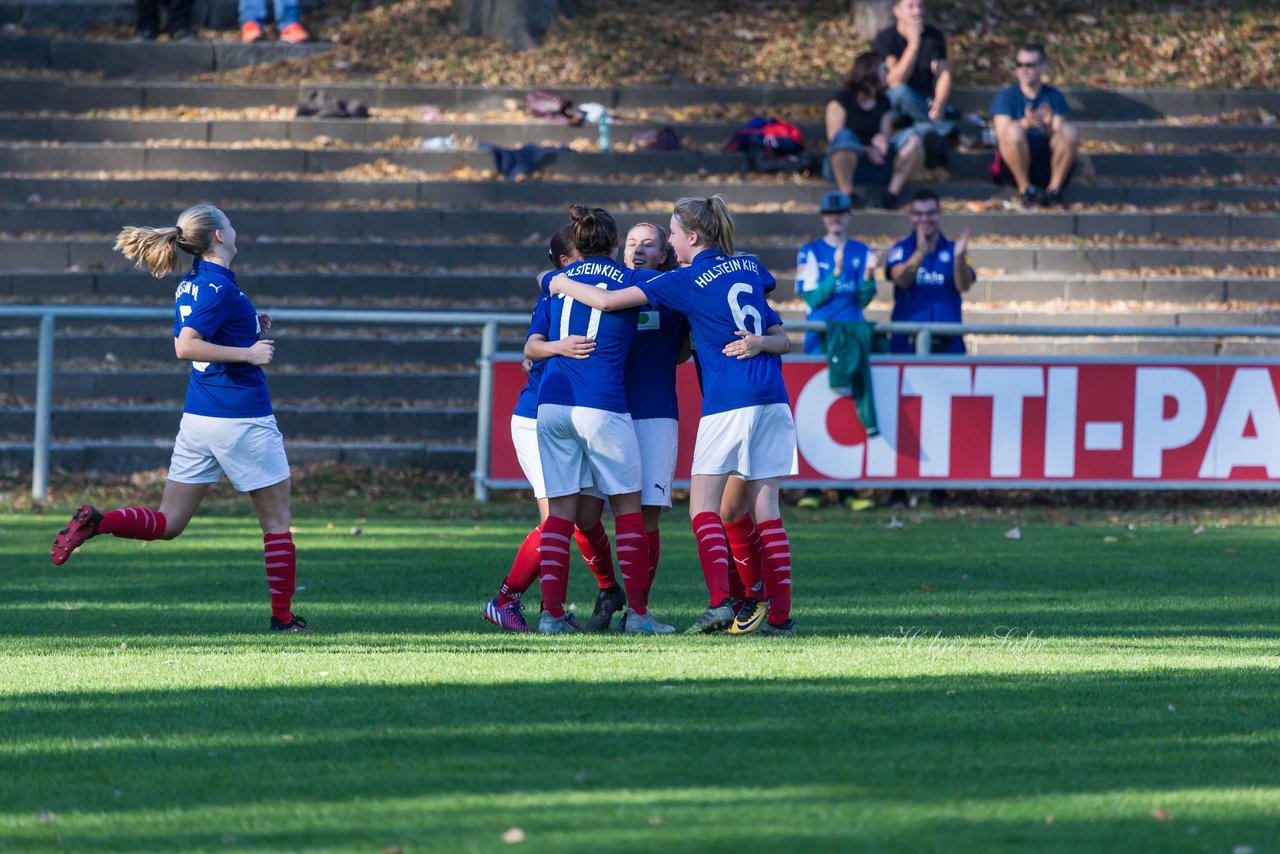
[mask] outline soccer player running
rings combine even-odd
[[[623,628],[630,632],[653,633],[660,631],[647,609],[649,554],[640,501],[641,474],[639,445],[627,406],[626,388],[617,379],[623,377],[639,314],[635,309],[606,314],[572,298],[554,298],[549,305],[549,340],[555,341],[579,334],[597,342],[589,359],[550,359],[539,389],[538,444],[548,500],[548,513],[539,540],[543,612],[538,626],[541,633],[562,633],[582,630],[572,615],[565,611],[569,569],[569,542],[583,489],[593,488],[610,499],[614,513],[618,564],[630,608]],[[570,210],[574,243],[583,259],[564,271],[579,277],[590,291],[622,288],[627,270],[612,258],[618,246],[617,226],[606,210],[575,205]]]
[[[794,635],[794,622],[790,617],[791,587],[791,552],[779,509],[779,479],[794,473],[796,462],[795,428],[782,375],[780,357],[791,345],[778,324],[765,325],[770,312],[763,292],[773,278],[754,257],[733,255],[733,225],[722,195],[706,199],[684,198],[676,203],[671,220],[671,242],[679,261],[689,266],[656,275],[643,271],[631,271],[622,290],[595,288],[584,280],[574,281],[572,268],[552,279],[552,290],[595,309],[617,311],[647,304],[680,312],[689,319],[699,355],[704,394],[691,474],[690,512],[702,570],[710,595],[709,607],[689,632],[717,632],[736,623],[728,582],[728,550],[724,525],[718,513],[727,480],[736,472],[746,480],[748,496],[764,545],[764,586],[769,599],[767,620],[758,620],[747,629],[770,635]]]
[[[523,614],[521,597],[538,576],[540,569],[539,543],[543,524],[549,512],[537,440],[537,402],[539,385],[549,359],[556,356],[577,359],[586,359],[595,348],[595,342],[581,335],[572,335],[554,342],[548,341],[550,297],[543,284],[546,274],[539,275],[540,294],[526,337],[525,355],[529,360],[527,381],[517,400],[511,419],[512,438],[518,461],[533,490],[539,511],[540,522],[524,539],[518,550],[510,571],[496,594],[481,611],[485,619],[506,631],[532,632]],[[593,519],[587,520],[579,513],[576,537],[584,557],[601,587],[601,598],[619,598],[625,608],[625,595],[616,583],[608,537],[600,523],[598,510]],[[573,243],[571,227],[565,225],[552,236],[547,254],[554,265],[553,273],[581,259]]]
[[[194,256],[193,266],[177,287],[175,298],[174,346],[177,358],[193,362],[184,408],[159,509],[132,507],[103,513],[84,503],[52,541],[52,564],[61,565],[88,539],[103,534],[146,541],[175,539],[184,531],[211,486],[226,475],[236,490],[251,495],[264,536],[264,559],[271,603],[270,631],[304,632],[307,621],[291,612],[296,576],[296,553],[290,530],[290,470],[261,367],[273,360],[274,343],[259,336],[272,325],[270,315],[260,314],[237,284],[231,265],[236,253],[236,231],[224,211],[204,203],[185,210],[172,227],[125,227],[118,236],[114,247],[158,278],[179,270],[178,248]]]

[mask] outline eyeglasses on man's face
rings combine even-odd
[[[1039,67],[1042,63],[1042,59],[1030,62],[1023,62],[1019,61],[1015,63],[1017,69],[1033,69]]]

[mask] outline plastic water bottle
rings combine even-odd
[[[599,151],[604,152],[610,151],[612,146],[611,139],[611,129],[612,119],[606,111],[601,117],[598,124],[598,147]]]

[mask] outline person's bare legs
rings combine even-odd
[[[912,135],[896,153],[893,166],[893,173],[886,190],[891,194],[897,196],[901,195],[904,186],[911,177],[918,173],[923,165],[924,155],[923,147],[918,136]]]
[[[857,153],[851,149],[840,149],[830,154],[831,168],[838,189],[852,198],[853,192],[853,177],[857,167],[858,159]]]
[[[1050,138],[1051,160],[1051,178],[1047,190],[1052,191],[1060,191],[1068,177],[1076,159],[1078,147],[1078,131],[1073,125],[1063,122]]]
[[[1030,185],[1029,169],[1030,165],[1030,154],[1025,129],[1016,122],[1007,122],[998,138],[998,146],[1002,160],[1015,182],[1019,193],[1025,193]]]
[[[158,512],[165,517],[166,524],[163,539],[172,541],[184,531],[213,484],[190,484],[167,480]]]

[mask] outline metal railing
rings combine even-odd
[[[496,313],[318,309],[265,309],[274,320],[336,325],[481,326],[480,344],[475,463],[473,474],[475,500],[488,501],[489,448],[493,421],[492,400],[493,364],[498,348],[498,327],[526,327],[530,318],[524,313]],[[54,341],[57,319],[165,321],[174,318],[172,308],[97,306],[4,305],[0,309],[2,320],[39,319],[39,328],[32,479],[32,495],[37,501],[47,499],[54,362]],[[1079,337],[1222,338],[1280,338],[1280,326],[1155,327],[1147,326],[1094,327],[1058,325],[1015,326],[996,324],[877,322],[874,329],[879,333],[915,335],[916,355],[929,356],[934,336],[979,335],[1030,337]],[[786,326],[792,331],[823,330],[823,322],[793,321]]]

